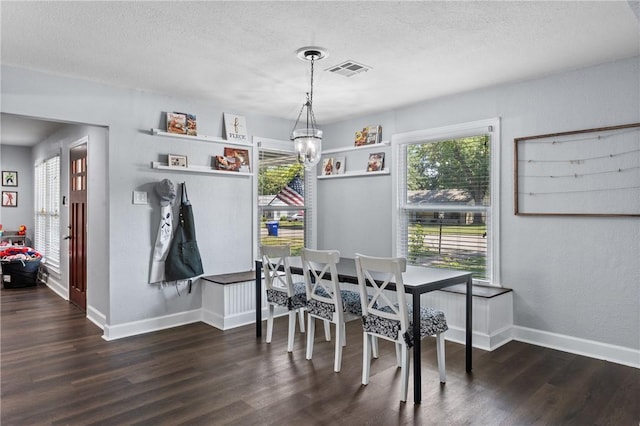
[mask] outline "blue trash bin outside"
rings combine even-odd
[[[278,236],[279,222],[275,221],[269,221],[271,222],[266,222],[266,224],[268,232],[268,236],[273,236],[277,237]]]

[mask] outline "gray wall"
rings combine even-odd
[[[353,132],[365,126],[382,124],[384,141],[396,133],[431,128],[496,117],[502,117],[500,233],[501,239],[501,285],[514,289],[514,321],[517,326],[636,349],[640,349],[640,218],[536,217],[515,216],[513,210],[513,139],[519,137],[640,122],[640,58],[631,59],[561,74],[542,79],[480,90],[423,103],[381,114],[324,126],[323,150],[353,145]],[[392,231],[391,176],[319,180],[318,190],[320,229],[318,244],[319,248],[338,248],[345,256],[358,251],[377,255],[392,255]],[[363,158],[348,158],[347,169],[363,162]]]
[[[516,326],[636,349],[640,349],[640,221],[636,218],[588,218],[522,217],[513,215],[512,146],[515,137],[620,124],[640,121],[639,57],[536,80],[471,92],[341,123],[323,125],[325,149],[352,145],[354,130],[373,123],[383,125],[383,140],[395,133],[497,117],[502,117],[501,194],[501,284],[514,289]],[[131,205],[131,191],[143,189],[151,193],[153,184],[165,177],[187,184],[194,207],[197,233],[207,275],[252,268],[251,231],[253,227],[251,185],[248,180],[205,175],[161,172],[150,168],[150,161],[160,161],[166,153],[186,154],[192,164],[207,164],[215,146],[206,142],[172,140],[149,135],[149,127],[162,127],[162,111],[185,111],[197,114],[200,133],[221,136],[223,107],[192,101],[115,88],[3,66],[2,71],[2,112],[105,126],[110,128],[102,165],[108,184],[102,202],[105,207],[105,253],[100,256],[108,286],[107,324],[116,325],[200,308],[200,292],[189,294],[147,284],[150,255],[158,222],[157,200],[152,195],[148,206]],[[391,254],[392,242],[391,177],[371,177],[318,181],[319,215],[318,248],[338,247],[346,256],[358,251],[376,254]],[[291,122],[239,111],[227,111],[246,115],[250,134],[277,139],[287,139]],[[321,118],[321,105],[316,113]]]
[[[212,136],[222,136],[223,111],[245,115],[250,136],[255,135],[276,139],[287,139],[290,128],[290,121],[229,110],[199,102],[110,87],[90,82],[53,76],[26,70],[2,66],[2,111],[28,116],[108,127],[109,132],[103,155],[90,163],[91,170],[98,166],[108,181],[105,192],[96,203],[101,204],[106,212],[102,232],[107,233],[104,253],[95,253],[105,271],[98,270],[108,281],[108,301],[106,312],[101,311],[110,326],[200,309],[201,301],[199,288],[190,294],[182,287],[179,294],[174,287],[164,287],[148,284],[149,264],[159,222],[159,207],[152,185],[164,178],[187,183],[190,198],[193,204],[198,241],[206,274],[216,274],[251,269],[253,265],[252,233],[253,229],[252,208],[254,204],[251,179],[225,176],[161,171],[150,167],[152,161],[166,161],[167,153],[187,155],[192,165],[207,165],[221,147],[209,142],[164,138],[151,135],[150,128],[164,128],[164,111],[184,111],[197,114],[199,133]],[[132,205],[132,193],[135,189],[149,192],[149,205]]]
[[[0,166],[3,171],[18,171],[18,187],[2,187],[2,191],[14,191],[18,192],[18,203],[17,207],[0,207],[0,221],[5,231],[16,231],[19,225],[25,225],[27,228],[27,237],[33,241],[34,221],[34,201],[33,197],[34,183],[33,177],[34,173],[33,164],[31,158],[31,147],[16,146],[10,145],[0,145]]]

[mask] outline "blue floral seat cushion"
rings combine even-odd
[[[358,292],[347,290],[341,290],[341,294],[343,302],[343,310],[350,313],[361,316],[362,315],[362,311],[360,299],[360,295]],[[307,302],[307,309],[309,313],[316,315],[329,320],[333,320],[333,315],[335,311],[335,305],[313,299]]]
[[[420,306],[420,337],[421,339],[427,336],[432,336],[448,330],[445,316],[443,312],[432,308]],[[362,317],[363,326],[364,332],[371,332],[396,340],[400,331],[400,321],[381,317],[373,314]],[[405,341],[409,347],[412,347],[414,342],[413,335],[412,321],[413,311],[412,307],[408,305],[409,328],[403,335]],[[379,310],[388,311],[392,311],[388,306]]]
[[[278,305],[286,307],[291,310],[302,308],[306,306],[307,302],[305,284],[303,283],[294,283],[293,285],[294,295],[289,298],[285,289],[279,290],[267,289],[267,301],[270,303],[274,303]]]

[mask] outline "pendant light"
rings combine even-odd
[[[298,50],[297,54],[299,58],[310,62],[311,66],[310,91],[306,93],[306,100],[301,109],[294,126],[291,136],[297,156],[299,162],[303,164],[306,169],[310,169],[317,165],[321,156],[321,144],[323,132],[317,128],[313,111],[313,88],[314,66],[315,61],[319,60],[326,57],[326,53],[321,49],[316,47],[306,47]],[[302,113],[306,108],[306,127],[298,128],[298,126]]]

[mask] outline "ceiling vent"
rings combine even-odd
[[[372,68],[354,61],[349,60],[342,63],[329,68],[325,70],[334,73],[348,77],[352,76],[359,73],[368,71]]]

